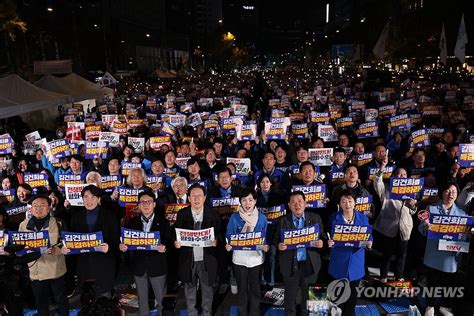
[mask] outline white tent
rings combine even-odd
[[[42,89],[24,80],[17,75],[14,74],[0,79],[0,119],[35,111],[43,110],[72,102],[72,98],[68,95],[56,93]]]
[[[41,88],[57,93],[67,94],[72,96],[74,102],[102,98],[106,95],[113,98],[113,89],[107,88],[100,88],[95,84],[76,74],[72,73],[64,77],[57,77],[50,75],[46,75],[36,82],[35,85]]]

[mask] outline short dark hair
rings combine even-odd
[[[145,190],[141,192],[138,195],[138,200],[140,200],[143,196],[147,196],[153,198],[154,203],[156,200],[155,194],[150,190]]]
[[[37,200],[38,199],[45,199],[47,201],[48,205],[51,205],[51,199],[47,196],[49,195],[43,194],[36,194],[38,195],[34,195],[29,199],[28,204],[31,205],[33,201]]]
[[[84,187],[82,191],[81,192],[81,197],[84,197],[85,193],[88,191],[93,195],[99,198],[103,197],[102,196],[102,192],[101,189],[94,185],[89,185],[85,187]]]
[[[288,204],[291,199],[291,197],[296,196],[301,196],[306,202],[305,196],[303,192],[298,190],[299,191],[294,191],[289,194],[288,199]]]
[[[135,151],[135,148],[131,145],[128,144],[124,146],[124,150],[127,148],[132,149],[130,150]]]
[[[452,186],[454,186],[455,187],[457,191],[457,195],[459,195],[460,190],[458,184],[454,181],[448,181],[448,182],[444,184],[441,186],[440,187],[438,192],[438,196],[442,199],[443,192],[447,190]]]
[[[25,190],[30,192],[30,195],[33,190],[31,186],[29,184],[25,183],[22,183],[18,185],[17,189],[21,187],[21,188],[25,189]]]
[[[199,167],[201,167],[200,163],[198,159],[194,157],[193,157],[188,160],[186,166],[187,164],[187,168],[188,167],[196,163],[198,163]]]
[[[345,174],[348,169],[352,167],[356,168],[357,170],[358,171],[359,171],[358,168],[358,166],[352,163],[350,163],[346,165],[343,170],[344,174]]]
[[[308,151],[307,147],[303,145],[300,145],[296,147],[295,152],[296,152],[303,150]]]
[[[340,193],[337,203],[339,204],[343,196],[344,197],[349,197],[353,198],[354,202],[356,199],[356,197],[353,192],[349,189],[343,189]]]
[[[158,157],[157,157],[153,159],[152,164],[155,162],[158,162],[156,161],[161,162],[164,166],[165,164],[165,163],[162,158]]]
[[[272,185],[274,184],[272,178],[266,173],[262,173],[257,180],[257,187],[259,188],[261,187],[261,183],[264,178],[268,178],[269,180]]]
[[[206,197],[207,194],[206,189],[203,185],[202,185],[198,183],[195,183],[191,185],[188,189],[188,194],[190,195],[193,190],[196,189],[201,189]]]
[[[313,169],[314,171],[315,169],[315,167],[313,163],[309,161],[305,161],[301,163],[299,169],[300,173],[301,171],[303,168],[303,167],[307,166],[311,166]]]
[[[113,155],[109,157],[108,162],[109,163],[113,160],[117,160],[120,165],[121,160],[118,156],[114,155]]]
[[[268,156],[268,154],[272,155],[273,159],[276,160],[276,156],[274,152],[270,151],[266,151],[263,156],[262,159],[264,159],[267,154]]]
[[[346,154],[346,152],[344,148],[340,147],[336,147],[335,149],[334,147],[333,153],[336,154],[334,153],[338,152]]]
[[[75,154],[71,156],[70,159],[74,159],[80,161],[81,163],[83,162],[83,158],[82,156],[78,154]]]
[[[380,143],[377,143],[374,148],[374,151],[377,147],[381,147],[380,146],[385,148],[386,150],[387,148],[384,144]]]
[[[257,199],[257,195],[256,191],[252,188],[251,187],[248,187],[244,188],[239,198],[239,202],[240,201],[245,197],[249,196],[250,194],[255,200]]]
[[[412,155],[414,155],[420,152],[422,152],[426,154],[426,153],[425,149],[421,147],[418,147],[414,149]]]
[[[226,167],[222,167],[224,168],[219,169],[217,173],[218,177],[219,177],[220,174],[226,172],[232,177],[232,170],[231,172],[230,168]]]

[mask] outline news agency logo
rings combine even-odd
[[[382,286],[378,287],[368,286],[367,287],[359,286],[355,288],[357,298],[373,299],[406,298],[420,296],[424,298],[433,298],[437,299],[442,298],[463,298],[465,294],[465,287],[419,287],[399,288],[391,286]],[[329,301],[335,305],[339,305],[348,301],[351,295],[351,289],[349,279],[339,279],[331,282],[327,288],[327,297]]]
[[[351,291],[350,284],[348,279],[340,279],[332,281],[328,286],[327,289],[327,295],[330,302],[336,305],[339,305],[344,303],[348,301],[350,297],[351,293]]]

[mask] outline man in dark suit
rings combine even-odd
[[[167,258],[165,253],[166,249],[166,244],[169,239],[169,228],[168,221],[162,216],[154,213],[155,203],[155,197],[153,192],[147,190],[142,192],[138,196],[138,207],[140,211],[141,215],[131,219],[128,224],[127,228],[145,232],[160,232],[160,244],[156,250],[144,251],[132,251],[127,253],[129,259],[128,263],[136,284],[139,301],[139,315],[149,315],[148,294],[149,282],[152,286],[155,298],[158,315],[162,315],[162,300],[166,292]],[[121,243],[119,247],[122,252],[127,251],[127,246]]]
[[[212,189],[210,194],[210,198],[232,198],[239,197],[242,193],[242,188],[238,186],[232,185],[232,171],[227,167],[218,170],[217,186]],[[230,272],[229,270],[232,264],[231,261],[231,254],[225,250],[225,245],[218,245],[217,251],[219,260],[219,265],[220,269],[219,271],[220,283],[227,283],[230,276]],[[230,214],[226,213],[224,214],[220,214],[221,220],[221,231],[226,231],[227,226]],[[232,285],[234,285],[232,279],[231,281]],[[209,205],[211,202],[209,198]]]
[[[296,306],[297,308],[296,295],[300,286],[302,295],[301,306],[302,314],[307,316],[306,303],[308,299],[308,286],[315,283],[321,266],[321,258],[316,248],[323,248],[324,231],[321,219],[319,215],[305,211],[306,203],[304,194],[300,191],[296,191],[289,194],[288,206],[291,212],[280,218],[277,224],[274,242],[279,251],[280,272],[282,273],[285,290],[285,296],[284,300],[285,314],[291,316],[296,315]],[[287,230],[293,230],[315,225],[319,224],[319,239],[309,247],[288,250],[286,244],[282,243],[281,232]]]
[[[194,230],[199,230],[213,227],[215,238],[212,242],[212,247],[190,247],[182,246],[180,242],[175,241],[175,246],[179,251],[179,260],[178,275],[180,279],[184,284],[188,315],[197,316],[196,304],[197,282],[199,278],[202,295],[202,315],[212,315],[213,287],[217,274],[218,263],[216,255],[216,247],[220,238],[222,243],[221,231],[220,229],[221,225],[219,215],[205,204],[206,196],[206,188],[198,184],[194,184],[189,188],[188,193],[191,205],[178,212],[175,228]]]
[[[178,176],[171,181],[171,187],[167,187],[162,194],[159,195],[157,206],[157,213],[160,214],[165,215],[165,204],[184,204],[189,203],[187,192],[188,183],[186,178]]]
[[[227,167],[218,170],[217,186],[212,189],[210,193],[210,198],[221,198],[236,197],[240,197],[242,192],[242,188],[234,185],[232,185],[232,171]]]

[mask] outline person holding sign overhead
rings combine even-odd
[[[275,235],[273,243],[278,247],[279,253],[280,271],[283,277],[285,292],[284,300],[285,314],[290,316],[296,315],[297,309],[296,297],[298,288],[301,288],[302,297],[301,304],[302,314],[306,316],[306,302],[308,298],[308,289],[309,285],[316,282],[321,265],[321,260],[320,255],[316,248],[323,248],[323,241],[320,236],[324,237],[322,220],[319,215],[305,211],[306,205],[305,196],[303,192],[299,191],[294,191],[289,194],[288,206],[291,212],[280,218],[277,224]],[[293,231],[310,227],[314,227],[316,224],[319,229],[319,235],[316,241],[311,242],[309,246],[296,245],[295,249],[288,249],[288,245],[283,242],[285,231]],[[307,241],[302,241],[303,245]]]
[[[255,250],[233,250],[231,235],[237,235],[241,233],[262,232],[266,232],[267,222],[265,215],[259,212],[256,207],[257,199],[257,193],[252,188],[245,188],[242,193],[240,200],[241,205],[238,212],[231,215],[227,228],[226,239],[227,237],[226,251],[233,251],[232,261],[234,266],[234,272],[239,293],[238,298],[238,303],[239,315],[260,315],[260,286],[259,282],[260,276],[260,270],[264,260],[264,252],[268,251],[269,245],[258,245]]]
[[[28,263],[29,273],[32,288],[35,296],[38,315],[43,316],[49,315],[49,289],[52,290],[60,315],[65,316],[69,315],[69,305],[66,294],[66,290],[65,275],[67,271],[66,267],[65,258],[58,246],[58,242],[60,238],[60,231],[61,223],[55,218],[50,215],[51,201],[47,195],[36,195],[31,198],[28,204],[31,206],[31,211],[32,217],[23,221],[19,227],[19,231],[25,232],[32,231],[48,231],[50,240],[51,247],[35,261]]]
[[[166,282],[167,268],[166,247],[163,242],[166,238],[169,232],[169,226],[166,219],[153,212],[156,205],[154,193],[148,190],[141,192],[138,196],[138,207],[140,212],[140,216],[131,219],[126,227],[135,230],[143,232],[160,232],[160,243],[155,250],[143,251],[144,250],[128,251],[127,245],[122,242],[118,248],[123,252],[127,252],[129,259],[129,267],[134,277],[135,283],[137,287],[137,292],[139,300],[139,315],[149,315],[150,311],[148,303],[148,293],[149,287],[148,283],[151,283],[155,297],[156,306],[155,307],[159,315],[161,315],[162,309],[162,301],[163,297],[166,292]]]
[[[83,233],[102,232],[104,242],[97,247],[98,252],[91,252],[78,255],[77,260],[77,271],[79,279],[79,284],[91,279],[95,280],[94,289],[96,296],[104,296],[109,297],[113,288],[114,283],[115,265],[115,254],[119,245],[119,226],[116,215],[100,205],[100,200],[102,193],[100,189],[94,185],[89,185],[82,190],[81,195],[84,201],[84,208],[76,213],[72,214],[69,230],[71,232]],[[63,254],[68,254],[71,250],[64,246],[61,250]]]
[[[383,181],[383,171],[389,161],[386,155],[382,160],[380,166],[380,171],[375,175],[375,179],[373,183],[374,189],[382,204],[381,210],[374,223],[374,231],[375,239],[374,248],[382,252],[383,257],[380,269],[380,276],[382,280],[386,278],[390,267],[391,256],[396,255],[395,279],[402,279],[404,271],[407,248],[413,226],[413,221],[412,216],[416,213],[417,207],[416,205],[417,201],[413,199],[409,199],[404,201],[390,198],[390,195]],[[403,168],[398,168],[394,174],[394,178],[407,178],[407,171]]]
[[[194,184],[188,189],[188,194],[191,205],[179,211],[176,219],[175,228],[190,230],[200,230],[209,228],[213,228],[215,238],[211,243],[211,247],[194,247],[182,246],[180,241],[175,240],[174,245],[179,251],[179,259],[178,275],[180,279],[184,284],[188,315],[193,316],[199,315],[196,308],[197,280],[199,279],[202,295],[202,315],[207,316],[212,315],[213,287],[217,275],[218,263],[216,255],[216,247],[220,238],[221,226],[219,215],[205,204],[206,198],[206,188],[198,184]]]
[[[335,279],[349,279],[351,290],[351,295],[347,302],[340,306],[342,310],[342,315],[355,315],[355,308],[357,301],[357,294],[355,289],[365,274],[365,247],[350,247],[342,246],[334,247],[335,243],[332,235],[328,241],[328,246],[331,248],[329,266],[329,275]],[[349,189],[341,191],[338,203],[340,209],[337,213],[333,214],[329,220],[331,231],[333,231],[336,225],[344,225],[369,226],[368,217],[361,212],[355,211],[355,204],[356,198]],[[367,248],[371,248],[372,244],[371,238],[366,244]]]
[[[458,259],[459,252],[455,251],[439,250],[440,239],[428,239],[427,240],[423,264],[428,268],[427,277],[427,283],[428,287],[452,287],[460,285],[456,278],[456,273],[458,269]],[[428,211],[431,218],[435,215],[450,216],[467,216],[465,212],[455,203],[457,196],[458,198],[459,189],[456,183],[452,181],[440,187],[439,194],[441,201],[428,207]],[[455,307],[454,299],[443,299],[437,302],[432,297],[427,297],[427,307],[425,311],[425,315],[435,315],[435,307],[441,314],[446,315],[445,312],[452,313],[451,309]],[[428,221],[422,221],[419,226],[419,231],[425,236],[432,227]]]

